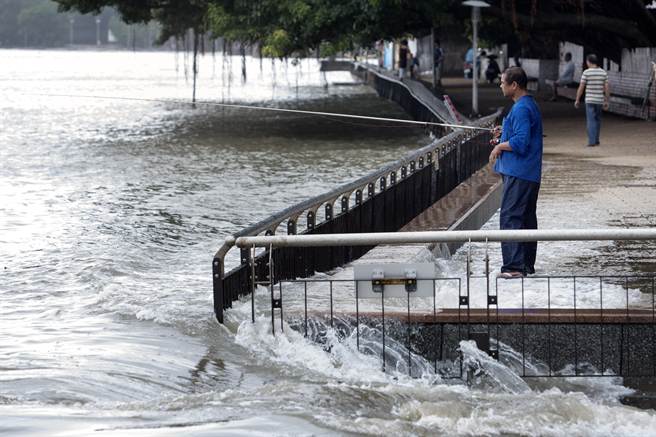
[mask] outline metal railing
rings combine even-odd
[[[368,345],[363,352],[380,353],[383,370],[389,361],[397,370],[402,367],[416,377],[421,370],[416,357],[431,363],[435,371],[445,377],[463,377],[463,362],[458,352],[459,341],[471,339],[495,358],[508,360],[515,354],[516,372],[523,377],[578,376],[611,376],[656,377],[656,275],[568,275],[534,276],[509,281],[491,278],[487,243],[505,241],[612,241],[639,240],[656,241],[656,228],[637,228],[633,229],[472,231],[454,231],[238,237],[233,243],[238,247],[255,252],[255,247],[267,247],[270,255],[274,248],[348,246],[392,244],[467,242],[470,246],[466,253],[465,279],[455,277],[433,278],[433,299],[414,298],[409,290],[405,299],[386,298],[383,291],[378,308],[362,308],[358,298],[358,281],[339,279],[277,280],[274,259],[269,260],[267,281],[252,284],[251,304],[252,322],[256,317],[256,285],[267,285],[269,296],[264,300],[265,310],[270,310],[272,334],[276,333],[276,315],[280,320],[279,329],[284,329],[284,321],[319,342],[329,328],[338,330],[344,338],[354,334],[357,348],[361,351],[361,330],[366,327]],[[486,243],[484,276],[472,275],[471,245],[474,241]],[[445,291],[454,295],[455,307],[438,306],[436,289],[447,282],[453,285]],[[571,308],[555,302],[554,289],[571,296]],[[642,301],[630,305],[630,289],[641,291]],[[528,305],[525,300],[530,295],[535,302],[537,295],[542,306]],[[477,306],[473,300],[472,291],[483,297]],[[283,313],[283,292],[288,306],[286,320]],[[389,353],[388,343],[400,345],[393,354]],[[335,287],[341,288],[339,299],[334,298]],[[411,300],[419,302],[411,310]],[[399,356],[404,356],[407,364],[400,362]]]
[[[268,259],[272,258],[278,267],[276,278],[282,280],[310,276],[318,271],[326,271],[356,259],[369,250],[371,246],[294,249],[276,249],[271,254],[267,252],[256,255],[253,263],[250,259],[252,253],[242,248],[239,266],[225,273],[225,258],[235,239],[243,236],[274,235],[278,233],[314,235],[318,234],[396,231],[486,165],[491,148],[489,132],[458,131],[445,136],[437,141],[353,182],[290,207],[255,224],[227,239],[213,257],[213,278],[214,310],[219,322],[223,323],[223,310],[232,307],[232,302],[249,293],[253,283],[266,279]],[[499,114],[495,113],[476,122],[479,127],[491,127]],[[322,208],[325,219],[318,223],[319,212]],[[299,227],[304,217],[305,229]]]
[[[395,102],[401,106],[414,120],[433,122],[448,122],[451,118],[449,113],[442,101],[433,96],[431,92],[426,91],[432,98],[430,103],[425,101],[426,99],[413,90],[413,86],[407,81],[403,83],[388,72],[383,72],[373,66],[355,62],[353,66],[352,74],[356,75],[374,87],[379,96]],[[435,136],[440,137],[446,135],[450,129],[440,126],[430,126],[430,130]],[[416,103],[421,101],[421,105]]]

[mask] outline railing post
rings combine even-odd
[[[225,306],[224,291],[224,261],[220,258],[214,258],[212,263],[213,279],[213,294],[214,312],[219,323],[223,324],[224,320],[223,311]]]
[[[387,182],[386,177],[382,176],[379,180],[379,189],[378,204],[382,203],[382,210],[373,213],[375,214],[374,220],[378,223],[377,231],[383,232],[388,230],[388,219],[387,215],[391,210],[391,205],[388,205],[387,200],[387,195],[386,191],[387,187]]]
[[[333,206],[332,201],[325,204],[325,222],[322,227],[323,231],[322,233],[331,233],[335,232],[340,233],[343,231],[335,228],[336,223],[333,220],[334,217],[333,212]],[[336,255],[338,248],[328,247],[322,250],[323,259],[321,265],[323,271],[327,271],[331,269],[337,265],[335,261]]]
[[[249,249],[240,249],[241,261],[241,266],[247,266],[243,272],[242,282],[240,285],[239,289],[234,291],[232,298],[233,301],[239,298],[241,290],[247,290],[251,289],[253,281],[255,281],[251,274],[251,270],[249,268],[251,260],[250,253]],[[229,304],[230,309],[232,306],[232,300]]]
[[[255,263],[256,257],[256,247],[257,246],[253,245],[251,250],[250,263],[250,270],[252,279],[251,300],[251,319],[252,323],[255,323],[255,292],[257,287],[257,283],[256,262]]]
[[[303,277],[307,277],[312,274],[316,271],[316,266],[314,260],[314,252],[312,248],[305,248],[301,251],[305,254],[303,255],[304,261],[303,263],[304,267]],[[314,211],[309,211],[307,214],[307,229],[306,233],[312,233],[315,227],[316,221],[316,217]]]
[[[339,218],[343,232],[348,233],[352,232],[350,224],[349,209],[349,197],[345,195],[342,196],[340,201],[341,207],[340,218]],[[339,252],[340,257],[338,265],[342,265],[347,263],[353,259],[352,247],[346,246],[341,248]]]
[[[353,212],[353,216],[351,222],[352,227],[349,230],[356,233],[362,232],[363,226],[362,227],[363,218],[362,220],[363,212],[363,193],[361,189],[357,189],[355,192],[355,206]],[[365,248],[358,246],[351,246],[352,259],[358,258],[365,252]]]
[[[287,248],[291,252],[289,257],[291,265],[290,266],[290,271],[291,275],[290,278],[294,278],[300,276],[301,272],[300,266],[302,265],[302,252],[297,248]],[[297,223],[296,219],[292,219],[290,218],[287,223],[287,235],[297,235]]]

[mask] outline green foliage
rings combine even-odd
[[[393,39],[408,35],[420,36],[429,33],[431,28],[449,24],[449,29],[458,28],[465,34],[469,33],[470,9],[462,6],[462,0],[184,0],[55,0],[63,11],[75,10],[85,13],[97,13],[105,6],[115,7],[127,23],[158,21],[162,24],[161,40],[183,35],[190,27],[198,33],[210,32],[214,35],[248,43],[261,42],[265,53],[271,56],[290,56],[301,55],[320,48],[328,53],[359,45],[367,46],[380,39]],[[623,2],[607,0],[537,0],[525,1],[489,0],[491,6],[482,11],[481,37],[492,44],[508,43],[524,56],[551,56],[557,41],[568,40],[587,46],[605,56],[617,59],[621,47],[656,46],[656,17],[644,7],[652,0],[634,0]],[[16,0],[0,0],[10,6],[16,7]],[[0,24],[5,19],[0,7]]]
[[[276,30],[270,35],[266,39],[262,49],[262,55],[270,57],[282,57],[289,53],[292,43],[288,33],[282,29]]]
[[[245,1],[211,0],[207,20],[209,30],[214,34],[249,43],[258,41],[263,43],[263,53],[276,57],[305,55],[310,51],[321,49],[321,54],[330,53],[351,48],[357,45],[370,45],[376,40],[382,38],[394,38],[410,33],[429,33],[434,14],[444,8],[436,7],[451,0],[438,0],[419,2],[411,2],[403,0],[270,0]],[[416,4],[424,4],[426,8],[417,8]]]

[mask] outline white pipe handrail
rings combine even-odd
[[[389,232],[375,233],[324,234],[306,235],[248,236],[236,238],[230,237],[226,240],[226,244],[233,244],[241,248],[252,247],[307,247],[390,245],[428,243],[523,241],[570,241],[593,240],[601,241],[630,240],[656,240],[656,228],[633,228],[629,229],[552,229],[530,230],[490,230],[456,231]]]

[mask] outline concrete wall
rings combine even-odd
[[[431,34],[416,39],[417,50],[416,54],[419,60],[419,72],[432,72],[433,60]]]
[[[528,77],[537,79],[539,89],[546,87],[546,80],[554,80],[558,78],[559,68],[559,60],[549,60],[526,58],[521,58],[520,61]]]

